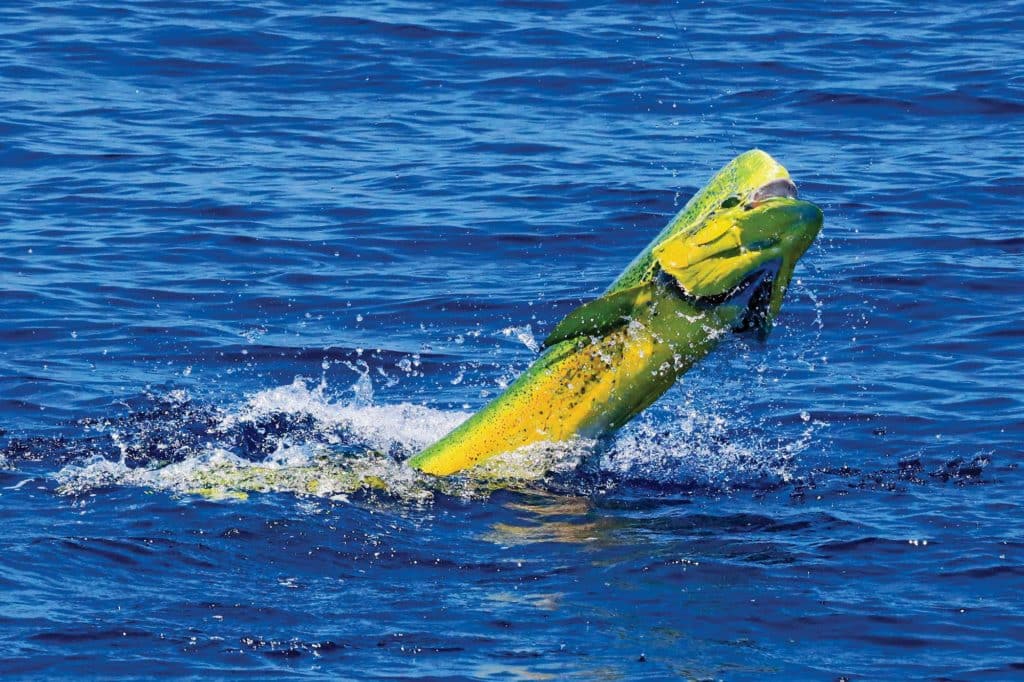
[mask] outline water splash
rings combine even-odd
[[[121,420],[88,422],[91,437],[74,448],[69,461],[52,475],[61,494],[80,495],[109,486],[137,486],[216,498],[239,498],[254,493],[279,492],[336,499],[361,491],[418,503],[440,494],[471,498],[489,495],[495,489],[526,489],[573,494],[605,493],[619,485],[680,486],[721,489],[739,485],[777,484],[792,479],[797,454],[809,444],[809,433],[791,442],[770,441],[757,430],[715,409],[698,409],[688,400],[681,405],[664,404],[640,418],[607,443],[579,439],[565,443],[539,443],[489,460],[460,476],[435,478],[406,467],[404,461],[454,428],[470,415],[466,412],[439,410],[407,403],[391,405],[375,404],[370,368],[363,366],[353,387],[334,398],[326,381],[296,377],[292,383],[256,392],[232,410],[196,405],[185,391],[174,391],[158,398],[159,408]]]
[[[328,444],[370,449],[408,457],[446,434],[470,415],[464,412],[444,411],[407,403],[395,405],[375,405],[369,371],[360,375],[352,389],[353,399],[349,402],[334,402],[328,395],[328,385],[322,380],[311,388],[309,379],[297,376],[291,384],[255,393],[236,411],[227,414],[220,420],[219,431],[228,432],[239,427],[256,426],[284,417],[290,423],[305,423],[308,431],[323,437]]]
[[[523,326],[511,326],[502,330],[502,334],[507,337],[514,337],[534,353],[540,353],[540,346],[536,340],[532,329],[532,325],[527,324]]]
[[[797,466],[797,456],[810,442],[807,436],[791,441],[777,441],[763,435],[759,431],[734,422],[715,412],[703,412],[685,405],[670,408],[670,418],[645,415],[623,430],[600,456],[600,471],[617,479],[634,483],[648,483],[660,486],[694,486],[718,489],[727,489],[738,486],[773,485],[790,481]]]

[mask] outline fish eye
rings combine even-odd
[[[726,209],[732,208],[736,206],[740,203],[740,196],[732,195],[724,200],[721,205],[721,208]]]

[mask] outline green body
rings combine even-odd
[[[659,235],[633,261],[601,297],[576,310],[556,326],[544,343],[546,350],[506,391],[446,436],[410,460],[410,465],[432,474],[445,475],[470,467],[492,456],[540,442],[562,442],[578,436],[597,437],[617,429],[663,394],[681,374],[713,349],[729,331],[754,328],[766,335],[779,308],[795,264],[821,228],[821,212],[810,203],[798,201],[786,170],[765,153],[754,149],[734,159],[695,195]]]

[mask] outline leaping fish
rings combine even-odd
[[[816,205],[797,199],[797,190],[786,169],[768,154],[755,148],[732,160],[695,194],[652,242],[636,257],[600,297],[574,310],[551,331],[537,360],[501,394],[444,437],[407,461],[410,465],[429,474],[448,475],[534,443],[567,441],[575,437],[597,438],[613,432],[650,405],[731,332],[754,331],[763,338],[769,334],[796,265],[822,228],[823,214]]]

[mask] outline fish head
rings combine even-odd
[[[788,170],[766,152],[758,149],[752,149],[737,156],[724,165],[705,185],[694,194],[645,249],[641,251],[609,287],[607,293],[627,289],[650,282],[658,269],[653,252],[658,246],[679,235],[693,234],[711,215],[721,212],[726,207],[750,204],[760,190],[762,195],[791,182]]]
[[[729,194],[701,220],[686,230],[676,233],[655,246],[653,253],[660,269],[684,296],[705,307],[731,306],[736,313],[733,324],[734,331],[756,330],[763,339],[770,332],[797,263],[820,231],[824,219],[821,210],[812,203],[798,199],[796,187],[787,174],[741,192]]]

